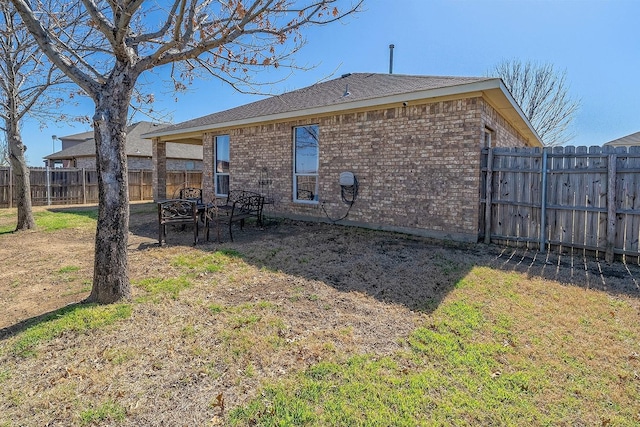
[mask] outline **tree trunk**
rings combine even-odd
[[[8,144],[10,161],[13,173],[12,179],[14,179],[17,210],[17,222],[16,231],[31,229],[35,228],[35,221],[33,216],[30,189],[30,172],[25,159],[26,146],[23,144],[17,121],[9,118],[6,122]]]
[[[94,119],[94,128],[96,147],[96,163],[98,178],[99,206],[96,236],[93,287],[88,302],[109,303],[130,298],[131,291],[128,273],[128,258],[127,254],[129,223],[129,205],[127,160],[125,151],[127,114],[135,78],[124,68],[115,69],[109,80],[95,97],[96,108]]]

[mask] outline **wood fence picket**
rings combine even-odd
[[[480,236],[486,242],[535,248],[545,251],[551,249],[592,251],[598,256],[603,255],[609,262],[616,254],[631,257],[640,262],[640,147],[568,147],[538,148],[486,148],[482,150],[481,163],[483,188],[480,201]]]
[[[478,239],[505,245],[526,246],[544,251],[552,249],[593,251],[597,256],[604,255],[609,262],[615,255],[635,258],[640,263],[640,147],[568,147],[546,148],[483,148],[480,159],[481,171]],[[31,193],[33,205],[98,203],[96,170],[31,168]],[[130,170],[129,175],[130,200],[152,200],[152,170]],[[181,187],[202,187],[202,171],[172,171],[167,173],[166,195],[171,198]],[[0,168],[0,207],[11,207],[14,202],[14,189],[9,168]]]
[[[33,206],[98,203],[98,180],[97,171],[93,169],[59,168],[30,168],[31,201]],[[129,182],[129,197],[131,201],[138,201],[153,200],[153,193],[152,170],[129,170],[128,178]],[[202,187],[202,171],[167,171],[167,196],[170,197],[181,188],[188,187]],[[11,168],[5,167],[0,169],[0,207],[11,207],[15,206],[14,186],[11,177]]]

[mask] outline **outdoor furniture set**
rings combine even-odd
[[[181,225],[183,229],[189,224],[193,226],[194,239],[192,244],[197,245],[200,226],[202,222],[206,238],[209,242],[210,228],[215,226],[217,237],[217,241],[220,242],[220,231],[222,226],[228,226],[230,239],[233,242],[233,223],[239,223],[241,230],[244,226],[245,220],[249,218],[255,218],[258,225],[263,226],[263,213],[264,197],[257,193],[242,190],[236,191],[230,191],[225,199],[217,199],[210,203],[204,203],[202,199],[202,189],[192,188],[185,188],[180,191],[179,198],[166,200],[158,203],[159,245],[166,241],[166,225]]]

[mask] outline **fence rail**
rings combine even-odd
[[[93,169],[55,168],[30,168],[31,201],[33,206],[98,203],[98,186],[97,171]],[[128,175],[130,200],[135,201],[153,200],[153,193],[152,170],[129,170]],[[177,192],[180,188],[192,186],[201,188],[202,180],[202,171],[167,171],[167,195],[171,195]],[[10,167],[0,168],[0,206],[5,208],[15,206],[15,184],[12,179],[12,172]]]
[[[546,250],[552,247],[573,248],[604,253],[607,261],[613,260],[614,255],[631,256],[638,260],[640,256],[640,147],[568,147],[541,148],[523,148],[513,149],[495,148],[483,149],[481,158],[482,174],[480,205],[480,235],[487,242],[511,245],[524,245]]]
[[[547,148],[484,148],[481,153],[481,168],[479,237],[486,242],[532,247],[542,250],[572,248],[603,253],[609,262],[616,255],[633,256],[640,263],[640,147],[569,147]],[[81,169],[58,169],[30,168],[32,205],[98,203],[97,175],[95,170]],[[130,200],[152,200],[152,170],[130,170],[129,175]],[[166,194],[170,197],[181,188],[190,186],[202,187],[202,171],[169,171],[167,175]],[[11,168],[0,168],[0,207],[11,207],[15,202],[15,186],[11,179]]]

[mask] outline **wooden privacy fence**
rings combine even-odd
[[[98,192],[97,171],[93,169],[55,168],[30,168],[31,199],[33,206],[98,203]],[[131,201],[153,200],[153,193],[152,170],[128,170],[129,196]],[[167,171],[167,193],[169,197],[180,188],[192,186],[201,188],[202,176],[202,171]],[[11,168],[0,168],[0,207],[13,207],[15,203],[15,184],[12,179]]]
[[[521,148],[515,149],[497,148],[483,149],[481,157],[482,175],[480,193],[480,236],[487,242],[511,245],[524,245],[538,248],[543,251],[552,247],[565,248],[575,248],[604,253],[607,261],[612,262],[615,255],[634,256],[637,261],[640,254],[639,242],[640,232],[640,147],[568,147],[547,148]]]

